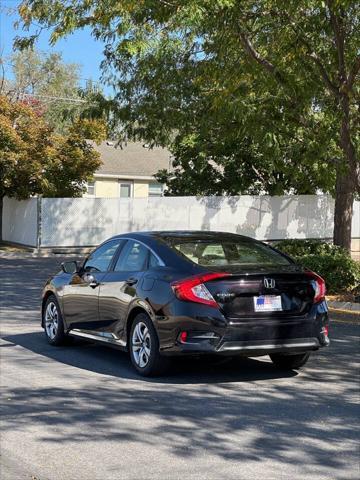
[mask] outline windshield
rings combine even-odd
[[[258,266],[269,265],[290,265],[291,261],[265,244],[253,242],[230,240],[219,241],[197,240],[192,241],[175,242],[171,245],[175,250],[179,252],[195,264],[209,266],[244,265],[254,265]]]

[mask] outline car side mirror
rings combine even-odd
[[[79,267],[77,262],[75,261],[69,261],[61,263],[61,269],[62,269],[64,273],[71,274],[73,274],[79,271]]]

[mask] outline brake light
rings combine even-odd
[[[172,283],[171,286],[177,298],[181,300],[204,304],[210,306],[217,308],[218,304],[204,284],[205,283],[217,279],[224,278],[230,275],[229,273],[207,273],[180,280]]]
[[[306,274],[310,277],[311,277],[314,283],[315,294],[313,299],[314,303],[316,303],[325,299],[326,289],[326,287],[324,279],[315,273],[311,271],[310,271]]]
[[[182,343],[186,343],[188,335],[186,331],[182,331],[179,336],[181,344]]]

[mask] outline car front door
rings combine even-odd
[[[89,255],[80,271],[73,275],[69,284],[65,286],[63,297],[63,307],[66,324],[69,328],[85,330],[95,330],[99,328],[99,289],[107,273],[109,267],[116,251],[121,243],[121,239],[114,239],[105,243],[100,246]]]
[[[100,319],[103,325],[108,325],[107,330],[117,339],[123,339],[125,323],[129,306],[137,295],[137,290],[144,272],[147,268],[150,252],[148,248],[140,242],[133,240],[128,240],[126,244],[122,249],[113,267],[106,275],[100,287],[99,302]]]

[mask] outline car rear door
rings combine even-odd
[[[106,275],[100,287],[99,302],[100,320],[106,331],[117,339],[122,338],[124,333],[125,324],[130,303],[137,297],[137,290],[141,288],[141,280],[147,268],[150,252],[145,245],[138,241],[129,239],[119,254],[111,269]]]
[[[66,324],[69,328],[85,330],[96,330],[99,326],[99,288],[103,282],[114,255],[121,243],[121,239],[114,239],[103,244],[90,254],[86,260],[80,272],[74,274],[71,279],[68,285],[64,286],[63,303],[63,307]]]

